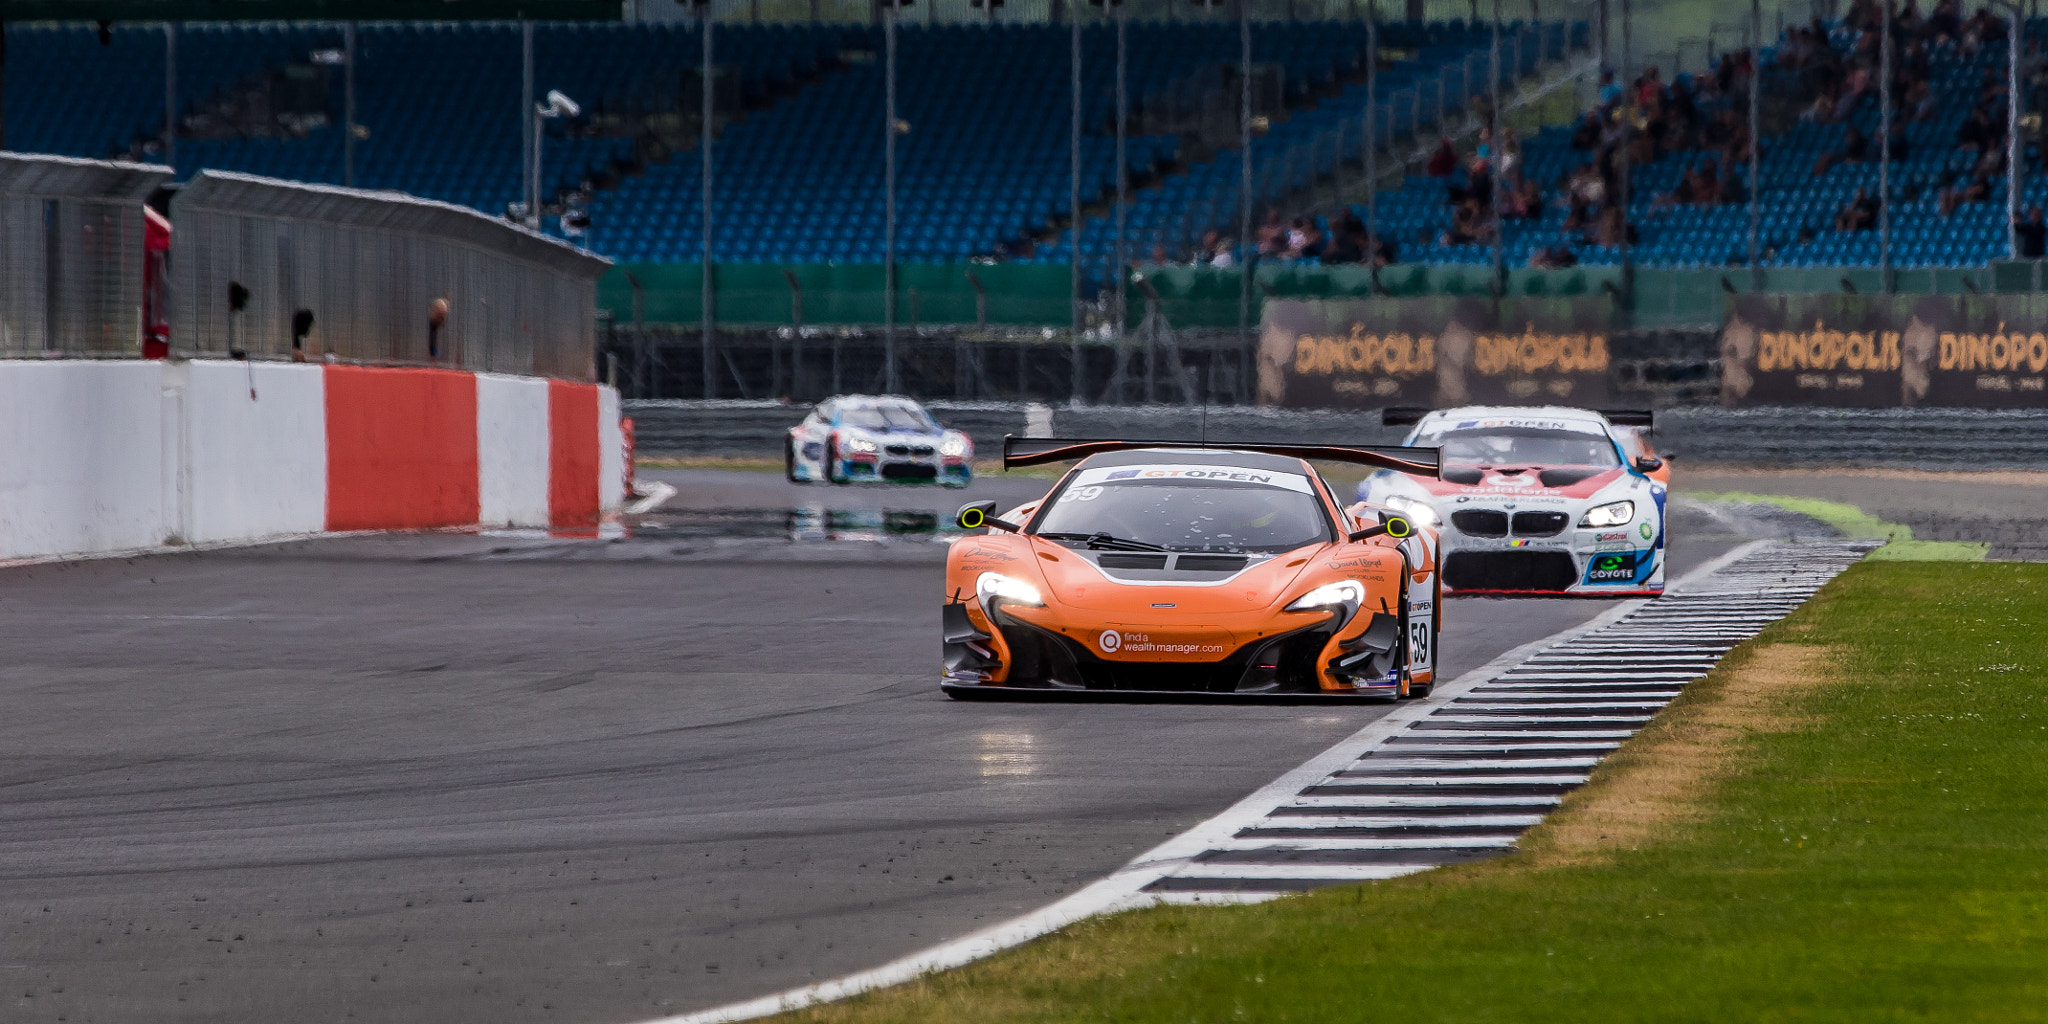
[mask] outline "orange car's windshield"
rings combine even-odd
[[[1033,532],[1073,546],[1114,546],[1185,551],[1275,553],[1331,539],[1330,521],[1303,477],[1290,474],[1265,474],[1269,480],[1284,477],[1284,486],[1224,478],[1133,478],[1137,472],[1157,472],[1154,468],[1134,470],[1100,470],[1078,474],[1050,503]],[[1123,479],[1102,479],[1115,471],[1134,475]]]

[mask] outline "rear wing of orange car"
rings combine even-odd
[[[1432,478],[1439,477],[1441,461],[1439,448],[1386,445],[1339,445],[1201,442],[1186,441],[1016,437],[1005,435],[1002,460],[1005,469],[1076,460],[1100,453],[1144,449],[1212,450],[1250,452],[1314,460],[1348,463]]]

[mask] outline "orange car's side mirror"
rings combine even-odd
[[[1386,515],[1379,524],[1350,533],[1347,539],[1354,542],[1366,540],[1383,534],[1398,539],[1406,538],[1413,533],[1413,526],[1406,518],[1396,515]]]
[[[963,505],[958,511],[957,520],[960,526],[966,529],[990,528],[1006,532],[1018,532],[1019,526],[998,518],[993,515],[997,502],[992,499]]]

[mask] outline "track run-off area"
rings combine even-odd
[[[679,494],[617,538],[436,534],[336,538],[244,549],[0,568],[0,693],[11,713],[0,718],[0,1002],[7,1020],[633,1021],[698,1012],[871,969],[1074,898],[1177,836],[1191,848],[1133,888],[1178,899],[1255,899],[1310,884],[1371,878],[1498,850],[1717,655],[1792,605],[1861,550],[1825,541],[1794,546],[1834,570],[1790,573],[1781,547],[1750,548],[1702,590],[1627,610],[1599,601],[1467,600],[1448,604],[1442,641],[1446,678],[1489,671],[1420,703],[1343,707],[989,704],[948,701],[935,681],[943,514],[967,499],[1035,497],[1046,480],[993,477],[964,492],[790,488],[770,473],[654,472]],[[1674,515],[1671,579],[1768,535],[1774,521]],[[1202,831],[1231,812],[1248,816],[1227,836]],[[1248,795],[1271,797],[1265,813],[1249,816]]]

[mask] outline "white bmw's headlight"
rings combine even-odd
[[[849,451],[857,453],[871,454],[878,451],[879,447],[875,442],[859,438],[849,438],[847,447]]]
[[[1607,527],[1625,525],[1634,518],[1635,506],[1632,501],[1618,501],[1593,508],[1588,511],[1579,525],[1583,527]]]
[[[985,607],[995,598],[1024,606],[1039,607],[1044,604],[1041,594],[1034,586],[995,572],[985,572],[977,579],[977,594]]]
[[[1439,524],[1440,520],[1434,508],[1423,500],[1397,495],[1384,498],[1383,505],[1399,512],[1416,524],[1433,527]]]
[[[1308,611],[1329,608],[1342,608],[1355,609],[1364,599],[1364,587],[1356,581],[1343,580],[1324,585],[1312,590],[1287,606],[1286,611]]]
[[[961,437],[949,437],[942,442],[939,449],[942,455],[949,457],[960,457],[966,454],[968,447],[966,439]]]

